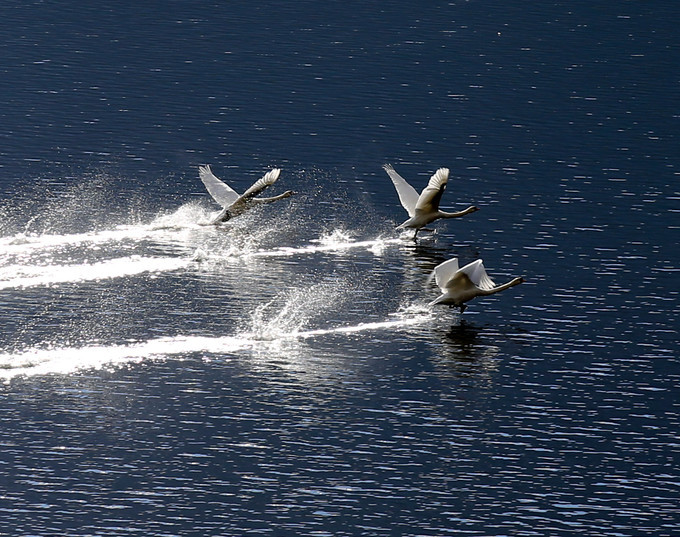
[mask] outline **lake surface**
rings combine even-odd
[[[380,536],[505,535],[674,536],[680,534],[678,291],[680,41],[676,29],[680,9],[676,2],[552,2],[365,3],[176,1],[95,5],[49,1],[9,2],[0,9],[0,421],[0,535],[23,536]],[[464,218],[437,222],[415,242],[393,228],[407,218],[383,166],[388,161],[420,191],[438,166],[452,169],[441,207],[454,211],[475,204],[482,210]],[[429,278],[434,266],[455,256],[464,264],[481,258],[497,284],[522,275],[527,282],[500,294],[474,300],[465,311],[427,306],[439,293]],[[197,177],[203,163],[240,193],[275,165],[283,171],[271,195],[292,189],[298,194],[216,227],[203,225],[218,209]]]

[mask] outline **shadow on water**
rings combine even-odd
[[[469,322],[462,318],[459,323],[451,326],[444,336],[445,343],[455,352],[456,356],[462,359],[474,359],[475,345],[482,329],[474,324]]]
[[[514,341],[522,334],[515,334],[515,328],[501,327],[491,324],[482,325],[461,317],[457,312],[450,316],[447,309],[440,318],[439,327],[431,327],[430,340],[434,342],[433,351],[431,359],[439,376],[444,377],[489,378],[499,370],[503,361],[510,357],[511,348],[516,344],[521,345],[521,341]]]

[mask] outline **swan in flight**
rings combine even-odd
[[[521,277],[515,278],[509,282],[498,286],[488,277],[481,258],[459,269],[457,258],[453,258],[436,266],[433,273],[437,285],[443,293],[428,305],[442,304],[459,307],[462,314],[466,308],[465,303],[479,296],[491,295],[522,283],[526,280]]]
[[[449,168],[439,168],[430,179],[427,185],[420,194],[402,177],[398,174],[390,164],[385,164],[383,167],[391,179],[397,191],[401,204],[406,210],[410,218],[398,226],[397,229],[415,229],[414,239],[416,238],[419,230],[428,224],[438,219],[445,218],[458,218],[479,210],[479,207],[471,206],[460,212],[450,213],[439,210],[439,205],[448,181]]]
[[[256,198],[257,195],[276,182],[280,174],[280,168],[274,168],[257,181],[241,195],[236,192],[212,173],[209,165],[199,166],[199,176],[212,198],[224,208],[210,223],[217,224],[228,220],[243,213],[255,205],[269,203],[292,196],[294,192],[289,190],[277,196],[266,198]]]

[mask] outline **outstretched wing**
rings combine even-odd
[[[455,273],[459,270],[459,266],[457,258],[452,258],[438,265],[434,269],[434,275],[437,286],[444,292],[446,288],[449,281],[450,282]]]
[[[214,200],[224,208],[226,208],[233,204],[239,197],[238,193],[233,190],[226,184],[218,179],[212,172],[209,165],[204,166],[199,166],[199,177]]]
[[[439,209],[439,205],[448,180],[449,172],[449,168],[439,168],[430,179],[427,186],[420,195],[415,206],[416,210],[427,212],[435,212]]]
[[[241,200],[245,201],[254,197],[276,182],[279,177],[281,170],[277,168],[274,168],[257,181],[249,188],[244,193],[241,197]]]
[[[398,174],[390,164],[386,164],[382,166],[391,179],[397,191],[401,204],[406,210],[409,216],[412,217],[415,215],[415,211],[419,196],[416,190],[412,186],[407,183],[405,179]]]
[[[479,259],[461,268],[460,271],[466,274],[475,286],[482,290],[492,290],[495,286],[494,282],[488,276],[484,267],[481,259]]]

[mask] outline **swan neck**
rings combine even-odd
[[[497,293],[519,284],[523,282],[523,278],[519,277],[504,284],[497,286],[492,289],[488,290],[484,292],[485,295],[489,295]]]
[[[464,216],[468,214],[477,210],[477,208],[473,206],[471,206],[462,211],[452,213],[441,211],[439,211],[441,218],[456,218]]]

